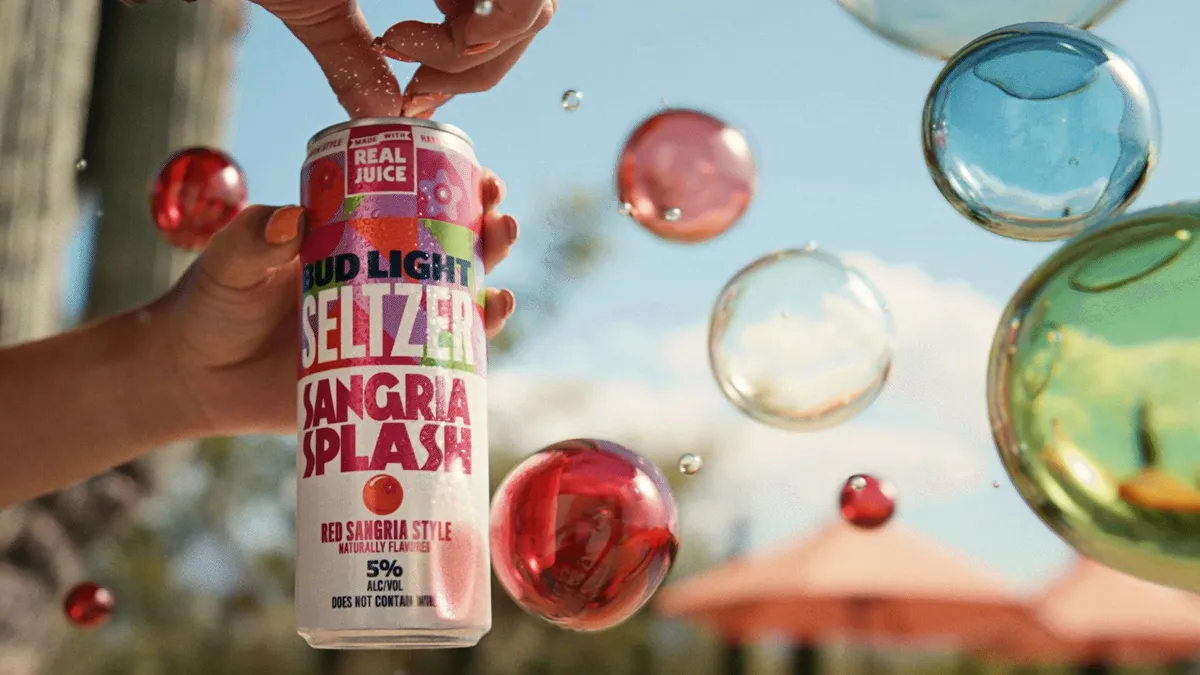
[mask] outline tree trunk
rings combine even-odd
[[[76,163],[80,155],[97,29],[98,3],[93,0],[5,0],[0,3],[0,344],[40,338],[59,330],[62,305],[63,253],[76,219]],[[54,554],[56,549],[71,551],[66,531],[44,510],[31,504],[0,511],[0,675],[28,675],[36,671],[49,644],[46,639],[59,612],[56,594],[62,581],[79,568],[78,556]]]
[[[63,252],[76,220],[76,163],[80,155],[100,7],[96,0],[4,0],[0,5],[0,343],[23,341],[51,334],[59,328],[62,300]]]
[[[223,134],[233,63],[233,41],[241,27],[241,0],[209,0],[194,4],[167,0],[135,9],[96,0],[2,0],[0,10],[0,168],[0,339],[24,339],[58,329],[57,311],[47,316],[46,309],[61,306],[61,257],[73,220],[76,192],[74,177],[89,77],[94,80],[87,126],[85,185],[99,194],[103,211],[98,225],[87,313],[90,318],[126,309],[163,292],[191,258],[167,247],[159,238],[148,216],[147,183],[169,152],[189,144],[218,144]],[[152,466],[139,461],[69,489],[0,513],[0,675],[31,675],[38,672],[61,634],[61,597],[69,585],[85,577],[85,556],[89,545],[126,517],[154,483]],[[92,46],[97,8],[102,15],[99,47]]]

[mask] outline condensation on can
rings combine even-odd
[[[488,540],[488,467],[481,176],[469,137],[454,127],[416,119],[376,118],[340,124],[320,132],[309,142],[300,184],[307,228],[301,251],[298,405],[296,628],[312,647],[339,649],[471,647],[491,628]]]

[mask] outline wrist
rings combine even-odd
[[[117,409],[125,411],[124,424],[130,428],[142,430],[142,436],[154,442],[156,446],[203,437],[211,433],[211,426],[179,363],[177,355],[170,343],[171,337],[165,314],[152,306],[112,317],[103,326],[110,336],[101,342],[110,344],[114,358],[114,366],[120,374],[113,381],[119,385],[110,388],[121,401]]]

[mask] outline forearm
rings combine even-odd
[[[16,503],[74,484],[164,445],[203,434],[205,425],[175,373],[166,345],[154,333],[156,326],[142,322],[132,313],[111,318],[41,341],[0,349],[0,506]]]

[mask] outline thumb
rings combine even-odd
[[[225,228],[215,235],[203,252],[200,262],[207,277],[220,286],[235,290],[245,290],[262,283],[274,269],[292,261],[299,253],[303,225],[303,208],[298,206],[274,207],[255,205],[245,209]]]

